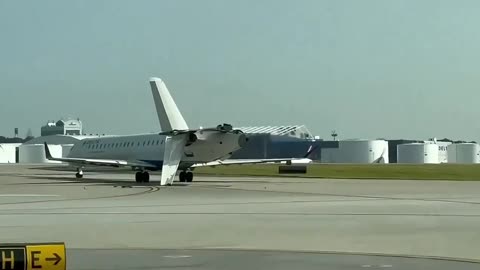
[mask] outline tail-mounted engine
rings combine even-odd
[[[193,132],[192,132],[188,134],[188,138],[186,144],[186,146],[188,146],[197,141],[198,139],[197,135]]]

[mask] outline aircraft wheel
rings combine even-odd
[[[193,180],[193,173],[191,172],[186,172],[185,177],[186,181],[188,182],[192,182]]]
[[[143,182],[148,183],[150,178],[150,176],[148,172],[146,171],[142,173],[143,175]]]
[[[78,172],[75,174],[75,175],[77,179],[79,179],[83,178],[83,174],[82,174]]]
[[[135,181],[138,183],[142,182],[143,174],[140,172],[136,172],[135,177]]]
[[[186,180],[186,174],[183,170],[181,173],[180,171],[179,177],[179,181],[181,182],[185,182]]]

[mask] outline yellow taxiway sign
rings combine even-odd
[[[31,244],[27,243],[25,244],[0,244],[0,270],[66,270],[66,258],[65,243],[39,243]]]

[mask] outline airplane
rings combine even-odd
[[[76,178],[83,178],[83,169],[88,166],[130,167],[136,172],[135,179],[137,183],[149,182],[150,178],[149,171],[161,171],[160,186],[171,186],[179,170],[179,182],[193,182],[193,170],[198,167],[222,165],[222,161],[231,164],[248,164],[278,162],[296,162],[297,158],[269,159],[241,160],[226,161],[235,151],[246,145],[248,138],[241,130],[233,129],[232,125],[224,123],[211,128],[189,129],[186,122],[162,79],[153,77],[149,81],[157,114],[162,131],[157,133],[114,136],[106,136],[95,138],[87,138],[75,143],[67,157],[53,157],[45,141],[45,155],[48,160],[64,162],[77,168]]]

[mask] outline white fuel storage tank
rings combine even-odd
[[[438,145],[434,144],[418,143],[410,143],[408,144],[401,144],[397,146],[397,163],[403,163],[424,164],[426,163],[435,164],[439,163],[439,150]]]
[[[388,163],[388,142],[384,140],[344,140],[339,142],[338,154],[337,158],[339,163],[358,163],[362,164],[375,163]]]
[[[31,164],[40,163],[59,163],[61,162],[47,160],[45,154],[45,149],[43,144],[24,144],[19,147],[19,163],[33,163]],[[62,157],[62,145],[48,145],[51,155],[55,157]]]
[[[480,145],[475,143],[459,143],[457,144],[452,144],[447,147],[448,159],[448,163],[462,163],[466,164],[479,163],[480,161]]]

